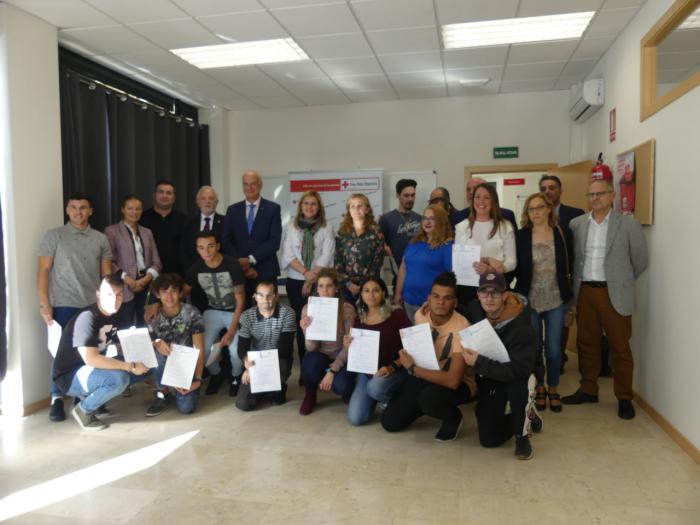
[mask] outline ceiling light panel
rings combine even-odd
[[[594,15],[594,11],[534,17],[507,19],[444,25],[442,29],[444,49],[452,49],[491,46],[520,43],[571,39],[580,38]]]
[[[220,68],[238,66],[264,64],[306,60],[310,59],[292,38],[267,40],[177,49],[172,49],[171,52],[200,69]]]
[[[700,8],[698,8],[685,19],[683,23],[678,26],[678,29],[695,29],[700,28]]]

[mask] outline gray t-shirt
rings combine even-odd
[[[49,281],[49,298],[52,306],[83,308],[95,302],[95,293],[99,286],[101,278],[101,260],[113,260],[109,242],[106,236],[88,226],[85,230],[78,230],[69,223],[63,226],[48,231],[43,238],[39,248],[39,256],[47,256],[52,258],[53,262]]]
[[[401,213],[395,209],[382,215],[379,221],[379,226],[391,251],[397,266],[400,266],[404,251],[408,243],[418,232],[421,225],[421,215],[412,211],[405,213]]]

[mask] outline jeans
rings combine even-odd
[[[531,315],[532,323],[538,337],[538,355],[541,356],[543,344],[542,329],[544,323],[544,349],[546,357],[546,364],[547,384],[554,387],[558,386],[559,382],[561,366],[561,341],[565,318],[566,310],[566,306],[563,304],[553,309],[538,313],[533,310]],[[544,374],[540,366],[536,368],[536,376],[538,385],[544,384]]]
[[[228,330],[233,318],[234,312],[210,309],[205,311],[203,315],[205,330],[204,344],[205,348],[205,362],[208,360],[211,352],[211,347],[219,338],[219,334],[223,329]],[[229,346],[229,352],[232,369],[232,376],[237,377],[243,373],[244,366],[238,355],[237,349],[238,343],[238,331],[237,331],[232,342]],[[207,367],[208,371],[213,375],[218,375],[221,371],[221,367],[218,361],[211,364]]]
[[[53,309],[53,319],[64,329],[68,323],[82,308],[72,307],[65,307],[55,306]],[[53,367],[51,367],[49,371],[50,375],[50,393],[52,397],[57,396],[59,397],[63,395],[60,390],[53,381]]]
[[[158,368],[153,371],[155,383],[156,387],[160,390],[167,388],[175,395],[176,406],[179,412],[185,414],[191,414],[196,410],[199,400],[201,387],[187,394],[182,394],[172,387],[163,386],[161,382],[167,360],[167,356],[164,356],[156,351],[156,357],[158,364]]]
[[[150,373],[138,376],[119,370],[98,369],[85,365],[78,369],[74,375],[70,387],[66,395],[83,398],[79,405],[86,413],[91,413],[110,400],[118,396],[130,385],[144,380]]]
[[[351,396],[348,409],[348,420],[352,425],[357,426],[363,425],[369,420],[373,413],[377,401],[384,403],[388,403],[394,393],[399,387],[409,376],[405,370],[400,370],[388,376],[381,377],[373,376],[366,374],[357,374],[357,378],[354,389]]]
[[[316,391],[318,387],[333,359],[322,353],[317,351],[305,353],[302,363],[301,370],[301,376],[303,379],[305,388],[312,391]],[[355,381],[355,374],[348,372],[344,366],[340,371],[335,374],[332,385],[332,391],[346,399],[352,395]]]
[[[413,325],[414,323],[415,325],[415,316],[416,312],[420,309],[421,305],[414,305],[404,302],[404,310],[407,316]]]

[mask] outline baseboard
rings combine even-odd
[[[666,432],[673,441],[700,466],[700,450],[691,442],[673,425],[640,395],[635,391],[635,401],[650,417],[659,427]]]
[[[51,396],[46,398],[30,404],[23,407],[23,416],[27,416],[44,409],[50,407]]]

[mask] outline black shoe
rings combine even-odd
[[[561,400],[563,404],[572,405],[576,405],[586,403],[598,403],[599,399],[597,395],[593,395],[585,393],[579,388],[575,393],[567,396],[563,396]]]
[[[435,436],[435,440],[441,442],[447,442],[452,441],[456,439],[461,428],[463,422],[463,418],[460,412],[459,420],[455,422],[449,421],[444,421]]]
[[[636,414],[634,407],[632,404],[631,400],[624,399],[620,399],[618,403],[618,415],[620,418],[629,420],[634,418]]]
[[[51,405],[50,409],[49,416],[50,421],[57,422],[63,421],[66,419],[65,414],[64,408],[64,404],[62,399],[56,399]]]
[[[523,436],[515,436],[515,456],[520,460],[530,460],[533,456],[533,452],[531,444],[529,439],[527,435]]]
[[[229,388],[229,396],[232,397],[236,397],[238,393],[240,387],[241,381],[241,376],[234,376]]]
[[[220,373],[215,375],[210,376],[208,384],[205,393],[208,396],[217,394],[223,381],[223,375],[224,374]]]
[[[160,392],[156,392],[156,394],[153,402],[147,409],[145,413],[145,417],[154,417],[159,415],[165,410],[167,403],[167,396]]]
[[[276,406],[284,405],[286,402],[286,391],[287,389],[285,384],[280,392],[273,394],[271,400],[271,405]]]

